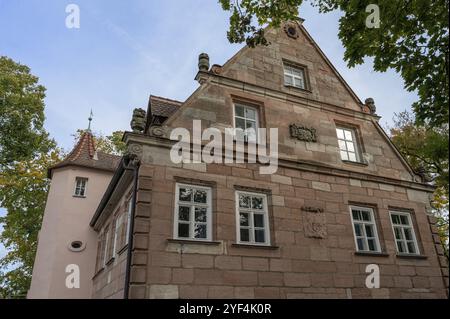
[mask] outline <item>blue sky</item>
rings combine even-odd
[[[87,127],[87,120],[91,107],[94,113],[93,129],[104,134],[117,130],[128,130],[133,107],[146,107],[149,93],[179,100],[185,100],[199,84],[193,80],[197,70],[197,58],[199,53],[208,52],[212,63],[222,64],[236,52],[242,45],[230,45],[226,38],[228,16],[215,0],[134,0],[122,1],[100,0],[0,0],[0,53],[31,67],[32,73],[40,77],[40,82],[47,88],[46,107],[46,128],[62,147],[69,150],[74,142],[71,136],[77,129]],[[373,72],[371,62],[349,70],[343,60],[344,50],[337,36],[339,13],[322,15],[306,4],[300,8],[300,16],[305,19],[305,26],[324,52],[361,99],[373,97],[376,102],[378,114],[382,116],[381,124],[390,123],[394,113],[408,109],[417,96],[404,90],[402,80],[395,72],[379,73]],[[80,29],[69,29],[65,28],[66,6],[71,3],[79,5],[81,14]],[[5,250],[0,246],[0,258]]]

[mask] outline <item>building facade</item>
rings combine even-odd
[[[99,235],[91,298],[446,298],[448,289],[448,267],[431,213],[430,197],[434,189],[413,172],[379,125],[374,100],[368,99],[363,103],[345,82],[301,24],[297,21],[286,23],[279,29],[266,30],[270,45],[253,48],[245,47],[223,65],[210,66],[208,55],[202,54],[199,59],[198,88],[184,103],[151,95],[147,111],[135,110],[131,124],[133,131],[123,135],[128,148],[90,221],[90,226]],[[211,163],[186,161],[196,155],[193,138],[182,145],[191,147],[192,151],[183,154],[185,161],[175,162],[173,150],[178,140],[174,130],[181,128],[195,138],[195,121],[200,121],[201,129],[214,128],[223,133],[229,128],[250,129],[232,137],[232,144],[236,146],[241,139],[245,147],[244,155],[221,148],[213,151],[222,160]],[[265,143],[268,159],[277,158],[277,170],[272,174],[263,174],[261,168],[268,164],[248,161],[256,152],[252,145]],[[379,288],[370,288],[365,283],[373,269],[379,274]],[[261,134],[257,128],[278,128],[278,136]],[[207,137],[201,141],[200,151],[208,148]],[[276,142],[277,149],[271,149],[271,142]]]
[[[33,270],[31,286],[27,295],[28,299],[65,298],[86,298],[91,296],[92,290],[92,278],[94,274],[95,260],[97,252],[97,234],[89,225],[90,220],[111,179],[119,161],[118,157],[95,151],[93,136],[90,131],[86,131],[81,137],[74,149],[62,162],[48,170],[48,176],[51,180],[42,226],[38,236],[38,247]],[[69,288],[76,282],[66,281],[67,277],[74,272],[79,273],[79,288]]]

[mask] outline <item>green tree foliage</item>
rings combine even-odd
[[[31,158],[36,154],[40,152],[46,151],[48,135],[43,127],[45,118],[44,113],[44,106],[45,88],[38,84],[38,78],[30,73],[30,69],[26,66],[15,62],[7,57],[0,56],[0,169],[17,161],[27,160]]]
[[[433,203],[435,215],[438,219],[438,225],[441,239],[448,258],[448,231],[449,221],[448,217],[449,203],[449,159],[448,155],[449,149],[449,125],[445,124],[439,127],[432,127],[424,125],[417,125],[413,115],[405,111],[395,116],[394,121],[394,127],[390,129],[391,138],[394,143],[402,154],[408,161],[415,171],[423,175],[427,181],[436,186]]]
[[[115,131],[110,135],[104,135],[100,133],[95,132],[91,133],[93,134],[95,146],[98,151],[101,151],[106,153],[120,156],[124,154],[126,150],[126,144],[122,140],[124,132],[122,131]],[[76,134],[73,135],[74,139],[74,143],[78,143],[77,142],[85,130],[77,130]]]
[[[44,106],[45,88],[38,83],[38,78],[30,73],[30,69],[26,66],[15,62],[7,57],[0,56],[0,207],[4,208],[7,212],[6,216],[0,218],[3,230],[0,236],[0,241],[8,250],[7,255],[0,260],[0,297],[23,297],[29,286],[36,248],[37,235],[40,228],[46,197],[48,182],[46,175],[46,168],[58,160],[58,152],[54,141],[50,140],[48,135],[43,126],[45,118],[44,113]]]
[[[33,265],[37,247],[37,238],[41,225],[49,184],[47,177],[47,170],[50,166],[55,164],[60,160],[59,151],[52,142],[46,147],[51,147],[53,151],[38,154],[32,159],[24,161],[17,161],[0,172],[0,206],[6,209],[7,215],[0,218],[0,222],[3,227],[3,231],[0,235],[0,242],[7,248],[7,255],[0,260],[0,269],[10,269],[0,274],[0,294],[4,297],[24,297],[30,285]]]
[[[449,0],[429,1],[415,0],[309,0],[322,13],[338,10],[343,12],[339,26],[339,36],[345,48],[344,58],[350,67],[364,63],[366,57],[373,58],[375,71],[383,72],[392,68],[401,75],[406,89],[418,93],[419,100],[413,104],[417,122],[438,127],[444,123],[448,123],[449,110],[449,66],[448,62],[449,50]],[[278,27],[284,21],[296,19],[299,7],[304,0],[219,0],[223,9],[230,12],[230,26],[227,36],[230,42],[235,43],[245,42],[251,47],[268,44],[264,32],[265,26]],[[378,5],[380,13],[380,28],[370,28],[366,26],[366,20],[371,12],[365,12],[369,3]]]

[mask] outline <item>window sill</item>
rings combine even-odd
[[[357,256],[380,257],[389,257],[389,255],[388,253],[380,252],[367,252],[360,251],[353,253]]]
[[[129,244],[125,244],[120,250],[116,252],[116,255],[120,255],[119,256],[126,251],[127,251],[128,245]]]
[[[408,259],[426,259],[429,258],[425,255],[408,254],[397,254],[396,256],[397,258]]]
[[[342,160],[343,163],[352,165],[361,166],[368,166],[368,163],[366,162],[357,162],[346,160]]]
[[[105,266],[109,266],[110,265],[114,262],[115,258],[116,257],[111,257],[113,258],[110,258],[106,264],[105,265]]]
[[[77,195],[73,195],[74,198],[86,198],[86,196]]]
[[[284,84],[284,86],[290,90],[294,90],[305,93],[312,93],[312,90],[311,90],[307,88],[302,88],[294,86],[295,85]]]
[[[219,241],[206,241],[198,240],[180,239],[168,239],[166,240],[170,243],[187,244],[194,244],[213,245],[219,245],[222,243]]]
[[[259,249],[263,249],[274,250],[279,249],[279,246],[267,245],[248,244],[235,243],[234,244],[233,242],[232,247],[238,248],[242,248]]]

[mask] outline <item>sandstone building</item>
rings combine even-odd
[[[266,31],[270,46],[253,48],[245,47],[222,66],[209,66],[208,55],[202,54],[199,61],[198,88],[184,103],[151,95],[147,111],[135,110],[131,131],[123,135],[129,149],[118,165],[115,158],[94,158],[95,152],[82,139],[64,167],[54,168],[52,185],[41,235],[30,297],[155,298],[446,298],[448,289],[448,269],[431,212],[430,199],[433,189],[414,173],[379,125],[373,100],[360,101],[313,40],[300,22],[288,22],[279,29]],[[229,127],[278,128],[278,169],[275,174],[261,174],[259,163],[174,163],[169,156],[175,142],[168,137],[174,128],[193,129],[193,120],[201,120],[202,129],[214,126],[222,131]],[[73,263],[87,270],[80,274],[86,281],[82,295],[76,295],[64,286],[64,266]],[[69,162],[79,149],[91,163],[115,163],[114,174],[95,165],[81,166]],[[379,265],[380,288],[366,288],[366,267],[371,264]],[[51,286],[33,296],[33,284],[40,288],[51,276],[59,295],[51,293]],[[66,246],[73,241],[80,241],[87,249],[78,252]],[[246,139],[248,145],[264,137],[249,134]],[[71,197],[80,187],[84,189],[86,198]],[[65,185],[54,192],[56,182]],[[93,138],[86,132],[85,140]],[[79,185],[80,177],[87,183]]]

